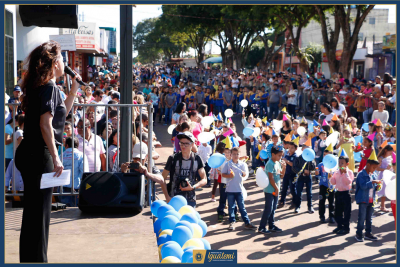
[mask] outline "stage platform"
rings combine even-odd
[[[53,211],[51,216],[48,258],[49,263],[158,263],[158,253],[155,235],[153,232],[152,220],[149,208],[144,209],[143,212],[136,215],[123,214],[105,215],[98,214],[92,215],[83,213],[77,208],[68,208],[65,210],[57,211]],[[6,208],[5,219],[5,263],[19,263],[19,240],[22,217],[22,209]]]

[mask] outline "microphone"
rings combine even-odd
[[[76,76],[74,72],[72,71],[70,67],[66,66],[65,65],[64,72],[73,78]],[[88,85],[81,80],[77,80],[78,83],[84,86],[86,86]]]

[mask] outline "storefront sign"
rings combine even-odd
[[[340,50],[336,50],[336,60],[340,60],[339,61],[341,60],[341,56],[342,56],[343,51],[342,49]],[[325,51],[324,53],[323,51],[322,62],[328,62],[328,59]]]
[[[61,50],[64,51],[76,51],[76,46],[75,35],[71,34],[68,34],[64,35],[51,35],[50,34],[49,39],[57,42],[61,45]]]
[[[61,34],[64,35],[71,35],[71,34],[75,36],[76,45],[76,49],[87,50],[93,50],[93,52],[95,52],[99,53],[100,51],[100,32],[98,28],[96,27],[96,23],[83,22],[79,22],[78,25],[78,29],[60,29]]]
[[[396,48],[396,34],[392,35],[389,35],[383,36],[383,40],[382,49],[391,49],[391,50]]]

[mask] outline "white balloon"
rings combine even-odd
[[[198,139],[199,142],[203,144],[203,143],[207,143],[215,138],[215,135],[211,132],[203,132],[199,134],[197,139]]]
[[[243,195],[243,200],[246,200],[248,195],[246,190],[243,186],[243,193],[242,191]]]
[[[267,175],[264,170],[261,167],[257,169],[256,174],[256,184],[263,189],[265,189],[269,184],[269,179]]]
[[[392,171],[388,170],[384,170],[382,175],[382,179],[385,185],[387,186],[396,176]]]
[[[396,182],[397,181],[393,180],[388,184],[386,185],[385,192],[386,197],[391,200],[396,200]]]
[[[168,130],[168,133],[172,135],[173,131],[176,127],[178,125],[175,124],[173,124],[169,126],[167,132]]]
[[[254,137],[258,137],[260,135],[261,131],[262,130],[258,127],[254,128],[254,131],[252,135]]]
[[[326,138],[326,146],[329,146],[330,144],[335,145],[339,138],[339,132],[335,131]]]
[[[247,107],[248,105],[248,101],[245,99],[243,99],[240,104],[242,107]]]
[[[211,116],[206,116],[201,119],[201,124],[206,128],[207,128],[214,122],[214,118]]]
[[[272,122],[274,130],[275,129],[276,130],[280,130],[283,126],[283,121],[275,120],[275,118]]]
[[[301,126],[297,129],[297,132],[300,136],[304,136],[306,132],[306,131],[305,127]]]
[[[226,117],[232,117],[233,116],[233,112],[232,109],[226,109],[224,113]]]

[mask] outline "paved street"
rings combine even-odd
[[[245,229],[242,222],[238,223],[235,231],[228,231],[228,220],[226,216],[223,223],[217,223],[217,215],[216,210],[219,202],[211,202],[211,188],[205,188],[197,192],[198,205],[197,209],[205,222],[209,225],[209,231],[205,238],[211,243],[212,249],[233,249],[238,250],[238,263],[282,263],[305,262],[315,263],[322,262],[333,262],[337,263],[352,262],[395,262],[396,258],[395,251],[395,223],[391,212],[388,214],[374,213],[373,224],[373,231],[380,239],[375,242],[367,241],[358,244],[354,239],[358,212],[358,207],[354,200],[354,193],[352,197],[351,233],[345,236],[338,236],[331,232],[337,225],[320,224],[318,213],[318,185],[313,183],[313,206],[316,212],[312,214],[307,213],[306,196],[303,192],[303,204],[300,214],[295,214],[293,210],[279,209],[276,213],[277,226],[283,229],[282,233],[274,233],[269,236],[265,236]],[[248,193],[248,197],[245,203],[251,221],[257,226],[260,222],[264,206],[264,195],[262,190],[257,186],[253,175],[245,183],[245,187]],[[171,135],[165,134],[168,127],[156,122],[155,131],[164,148],[156,149],[161,156],[157,163],[160,170],[164,167],[168,156],[172,154]],[[232,118],[238,129],[238,133],[242,132],[243,128],[237,116]],[[164,199],[162,193],[158,190],[160,198]],[[287,203],[291,204],[291,195]],[[386,207],[390,209],[389,201]],[[244,147],[241,154],[245,154]]]

